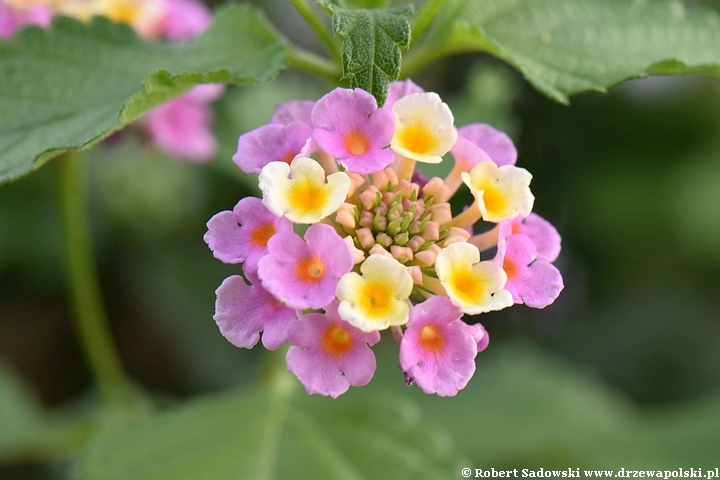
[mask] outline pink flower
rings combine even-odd
[[[217,154],[217,142],[211,130],[211,125],[214,119],[214,115],[209,103],[221,96],[224,91],[224,85],[213,84],[196,86],[185,94],[154,109],[139,121],[147,130],[152,141],[165,151],[175,156],[192,161],[203,163],[212,159]]]
[[[478,323],[479,324],[468,325],[471,332],[472,338],[476,341],[478,354],[479,353],[485,350],[489,344],[489,335],[484,326]]]
[[[507,274],[507,282],[505,287],[511,294],[515,303],[525,304],[533,308],[543,308],[551,304],[558,296],[564,285],[562,277],[558,269],[546,260],[536,259],[536,247],[533,241],[528,236],[521,234],[514,234],[505,238],[499,237],[497,254],[495,261],[502,266]]]
[[[484,161],[491,160],[491,157],[484,150],[468,140],[462,137],[458,137],[457,141],[450,150],[455,160],[454,169],[459,169],[466,172],[470,171],[474,166]]]
[[[395,159],[395,153],[387,148],[393,136],[395,121],[392,113],[386,109],[378,109],[375,98],[370,94],[360,89],[347,89],[337,88],[317,101],[312,113],[314,129],[312,135],[314,142],[328,154],[334,157],[351,172],[364,174],[377,172],[390,165]]]
[[[269,123],[278,123],[286,125],[294,121],[300,121],[312,128],[312,121],[311,114],[316,102],[312,100],[301,100],[282,103],[276,106],[273,115],[270,119]]]
[[[475,123],[464,126],[458,129],[459,138],[467,140],[472,144],[481,149],[488,155],[493,162],[499,166],[508,165],[515,165],[517,158],[517,151],[512,141],[508,135],[503,132],[497,130],[488,124]]]
[[[337,301],[326,307],[326,314],[310,313],[295,321],[289,326],[288,337],[291,344],[286,357],[288,370],[297,376],[309,394],[331,395],[334,399],[348,390],[350,386],[363,386],[370,381],[376,368],[375,356],[369,346],[375,345],[380,339],[379,331],[362,332],[341,319],[337,313]]]
[[[505,133],[501,132],[486,124],[471,124],[458,129],[458,139],[450,150],[455,160],[455,164],[444,181],[454,193],[461,184],[461,176],[463,172],[469,172],[480,163],[491,160],[498,166],[509,165],[515,165],[517,153],[512,141]]]
[[[49,27],[53,13],[51,7],[47,5],[35,5],[21,8],[12,6],[6,3],[5,0],[0,0],[0,38],[8,38],[14,35],[15,31],[24,25],[37,25],[43,27]]]
[[[292,232],[292,225],[290,221],[281,217],[277,217],[267,210],[261,199],[253,197],[246,197],[239,202],[232,211],[223,211],[213,216],[207,224],[208,231],[203,238],[213,252],[214,256],[225,263],[235,264],[244,262],[243,268],[246,273],[257,271],[259,259],[267,254],[267,244],[271,237],[278,233],[287,233]]]
[[[292,308],[301,309],[311,308],[315,309],[326,307],[335,297],[335,293],[339,278],[351,270],[354,262],[348,245],[331,226],[324,224],[315,224],[310,226],[305,234],[306,244],[300,236],[291,231],[280,233],[271,238],[268,244],[268,255],[260,259],[258,272],[264,287],[276,297]]]
[[[462,312],[450,302],[447,297],[435,296],[413,307],[407,327],[400,344],[400,365],[403,371],[410,375],[424,392],[430,394],[436,393],[441,396],[453,396],[460,390],[465,387],[475,371],[475,358],[478,351],[478,340],[481,336],[478,328],[469,326],[461,320]]]
[[[408,95],[416,93],[424,93],[425,91],[411,80],[407,79],[403,81],[394,81],[389,84],[388,93],[383,108],[391,110],[395,102],[396,101]]]
[[[236,275],[226,278],[216,292],[217,298],[214,318],[223,336],[232,344],[241,348],[251,348],[257,343],[262,330],[262,343],[268,349],[273,350],[278,348],[287,342],[288,327],[297,317],[296,311],[287,307],[277,300],[261,286],[257,275],[247,274],[253,285],[247,285],[243,278]]]
[[[160,33],[159,35],[172,41],[181,41],[190,39],[199,35],[209,27],[213,20],[212,13],[208,7],[202,2],[189,0],[164,0],[166,5],[166,16],[161,20]]]
[[[294,120],[287,124],[275,123],[268,124],[241,135],[238,141],[238,152],[233,156],[233,160],[244,173],[260,173],[267,164],[274,161],[283,161],[289,164],[301,151],[311,136],[311,127],[301,121]]]
[[[525,219],[519,216],[510,221],[501,222],[500,227],[500,237],[505,238],[512,234],[524,234],[531,238],[537,248],[537,258],[552,262],[556,260],[561,250],[561,237],[553,225],[539,215],[531,212]]]

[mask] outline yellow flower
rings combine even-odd
[[[457,131],[453,126],[454,118],[450,110],[437,94],[430,92],[412,94],[404,97],[395,102],[392,109],[396,119],[396,128],[391,144],[392,150],[403,157],[425,163],[440,163],[443,157],[452,147],[457,139]]]
[[[362,275],[352,272],[346,274],[341,277],[336,290],[336,296],[340,302],[338,310],[340,317],[359,329],[368,332],[385,329],[391,326],[403,325],[408,321],[410,306],[408,298],[413,288],[413,280],[405,267],[396,260],[379,254],[372,254],[364,261],[360,268]]]
[[[510,165],[499,167],[492,161],[484,161],[475,166],[469,173],[463,172],[461,176],[464,183],[470,188],[483,219],[495,223],[518,216],[526,217],[531,212],[534,201],[534,197],[531,192],[529,187],[532,176],[527,170]]]
[[[315,160],[305,157],[296,157],[289,166],[286,162],[269,162],[262,170],[259,176],[259,186],[263,194],[263,203],[274,215],[286,217],[293,222],[309,224],[316,223],[338,210],[345,201],[350,187],[350,178],[344,172],[337,172],[327,176],[327,183],[324,169]]]
[[[491,261],[480,262],[480,254],[478,248],[470,243],[458,242],[450,245],[439,252],[435,260],[435,269],[440,281],[452,303],[465,313],[476,314],[497,310],[513,305],[512,293],[503,289],[508,278],[502,267]]]

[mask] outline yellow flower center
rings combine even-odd
[[[484,293],[483,283],[476,273],[474,273],[471,269],[463,268],[459,268],[454,271],[449,279],[448,283],[454,291],[454,294],[461,300],[466,303],[476,303],[478,299],[482,297]]]
[[[364,288],[361,295],[360,307],[366,317],[375,318],[384,318],[387,314],[392,305],[392,299],[389,291],[391,290],[382,282],[367,282]]]
[[[329,353],[335,356],[340,356],[352,348],[352,338],[345,329],[338,325],[332,325],[323,333],[321,344],[322,348]]]
[[[320,211],[326,204],[328,200],[328,193],[324,185],[314,183],[308,180],[304,179],[292,182],[288,196],[288,200],[293,209],[305,213],[314,213]]]
[[[488,213],[499,215],[508,208],[508,203],[507,198],[496,185],[490,184],[484,186],[483,200],[486,209]]]
[[[401,147],[418,154],[425,154],[435,149],[436,144],[436,139],[432,132],[423,124],[419,122],[413,122],[399,129],[397,133],[397,138]]]

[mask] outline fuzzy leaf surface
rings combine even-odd
[[[343,39],[342,50],[343,76],[350,79],[352,88],[361,88],[373,94],[380,105],[384,103],[387,93],[389,82],[399,78],[402,59],[402,50],[409,47],[411,36],[409,18],[414,11],[409,5],[383,9],[348,9],[338,8],[327,4],[325,8],[333,12],[332,24],[334,33]]]
[[[86,25],[69,18],[57,17],[48,31],[33,27],[22,30],[11,40],[0,40],[0,120],[0,183],[16,179],[38,168],[49,159],[65,151],[87,148],[138,118],[148,111],[201,83],[232,83],[244,85],[270,81],[285,64],[285,44],[259,10],[249,6],[235,5],[218,10],[213,24],[202,36],[185,43],[150,43],[138,38],[129,27],[98,18]]]
[[[97,437],[78,466],[75,479],[194,480],[304,478],[336,480],[356,480],[380,478],[406,479],[431,479],[456,478],[462,461],[454,453],[449,437],[429,427],[413,404],[394,397],[328,398],[309,395],[275,390],[232,394],[190,402],[178,408],[154,416],[144,423],[126,427]]]
[[[444,53],[475,51],[487,52],[513,65],[539,90],[559,102],[567,103],[569,96],[582,91],[603,91],[625,80],[652,74],[675,74],[698,73],[720,75],[720,15],[708,9],[686,10],[681,2],[674,0],[449,0],[437,24],[437,32],[432,48]]]

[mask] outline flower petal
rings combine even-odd
[[[491,160],[499,166],[508,165],[515,165],[517,158],[517,151],[512,141],[508,135],[494,128],[490,124],[477,123],[462,126],[458,131],[459,137],[467,140],[487,153]]]
[[[288,370],[295,374],[310,394],[330,395],[334,398],[347,391],[350,385],[359,386],[367,384],[371,379],[376,368],[375,357],[368,345],[374,345],[381,339],[378,332],[365,333],[344,322],[337,314],[337,302],[329,305],[325,314],[315,313],[308,314],[294,322],[289,329],[288,336],[291,346],[286,357]]]
[[[277,298],[294,309],[316,309],[326,307],[335,297],[335,292],[339,278],[353,268],[352,255],[348,246],[331,226],[323,224],[311,225],[306,234],[307,244],[294,231],[274,236],[268,243],[268,254],[259,261],[258,273],[262,281],[263,286]]]
[[[462,180],[470,189],[484,220],[497,223],[503,220],[514,218],[518,215],[524,217],[528,216],[532,209],[534,198],[529,187],[532,176],[527,170],[509,165],[498,167],[493,161],[484,161],[475,166],[469,173],[465,172],[461,173]]]
[[[314,142],[328,154],[334,157],[351,172],[363,174],[372,173],[381,170],[391,164],[395,159],[394,153],[384,148],[389,144],[394,131],[395,119],[391,112],[385,109],[378,109],[375,98],[370,94],[360,89],[347,89],[337,88],[319,100],[312,112],[313,123],[315,127],[312,134]]]
[[[277,217],[267,210],[260,199],[253,197],[245,197],[234,208],[232,212],[224,211],[213,216],[207,224],[208,230],[204,237],[205,242],[209,245],[215,257],[224,262],[233,264],[245,262],[243,268],[245,272],[253,272],[257,270],[257,264],[260,258],[267,254],[267,243],[272,236],[279,232],[287,232],[292,230],[292,224],[285,218]]]
[[[311,136],[311,128],[303,122],[295,121],[287,125],[279,124],[268,124],[241,135],[238,141],[238,149],[232,159],[244,173],[260,173],[265,165],[274,161],[283,161],[289,164],[305,147]]]
[[[445,297],[435,296],[412,308],[408,325],[400,344],[400,364],[402,369],[413,377],[420,388],[426,393],[431,394],[436,393],[441,396],[452,396],[467,385],[475,370],[474,359],[477,353],[477,343],[473,335],[474,329],[461,322],[462,312]]]
[[[263,202],[269,210],[278,216],[284,216],[296,223],[316,223],[338,210],[345,200],[350,187],[350,178],[343,172],[334,173],[328,176],[326,182],[324,169],[315,161],[306,157],[296,157],[289,166],[283,162],[271,162],[263,168],[259,177],[259,186],[263,194]]]
[[[379,254],[371,254],[362,264],[360,268],[362,275],[352,272],[345,274],[338,283],[336,294],[340,303],[338,310],[341,318],[363,331],[368,332],[385,329],[394,325],[401,325],[407,322],[409,311],[409,303],[408,299],[413,287],[413,280],[405,267],[396,260]]]
[[[241,276],[232,276],[225,279],[216,292],[217,298],[214,319],[224,337],[235,346],[242,348],[252,348],[257,342],[259,338],[259,332],[264,330],[262,340],[265,347],[271,350],[277,349],[287,341],[287,331],[291,321],[297,318],[295,311],[278,302],[266,291],[260,286],[260,282],[253,276],[249,276],[253,281],[254,285],[247,285]]]
[[[280,104],[276,106],[273,116],[270,119],[269,123],[280,123],[286,125],[294,121],[300,121],[312,128],[312,123],[311,114],[316,102],[312,100],[302,100],[300,101],[292,101]]]
[[[450,150],[457,140],[457,131],[453,125],[454,118],[449,108],[436,93],[417,93],[405,96],[394,103],[392,110],[396,119],[396,127],[391,143],[391,147],[396,153],[409,159],[427,163],[440,163],[443,156]]]
[[[450,245],[441,250],[438,254],[435,261],[435,270],[452,303],[468,314],[477,314],[501,309],[513,305],[513,300],[509,291],[503,289],[507,279],[505,272],[498,264],[489,261],[479,262],[480,258],[478,247],[469,243],[459,242]]]

